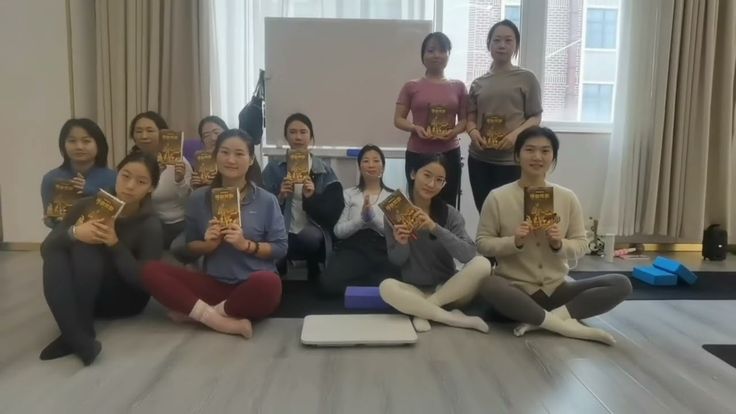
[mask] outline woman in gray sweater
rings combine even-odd
[[[408,191],[409,197],[416,207],[415,213],[418,227],[413,235],[405,225],[392,226],[385,219],[385,227],[392,230],[386,232],[386,237],[389,260],[401,269],[401,281],[389,278],[380,283],[380,293],[383,300],[401,312],[414,316],[414,327],[418,332],[430,330],[429,320],[457,327],[476,329],[487,333],[488,327],[482,319],[465,315],[459,310],[447,311],[444,306],[455,308],[470,301],[475,296],[482,281],[490,276],[491,268],[489,261],[483,257],[477,256],[475,244],[466,232],[464,220],[458,211],[441,200],[438,195],[446,183],[446,161],[442,154],[426,155],[422,154],[410,176]],[[455,260],[466,264],[459,272],[455,266]]]
[[[54,359],[75,353],[86,366],[92,363],[101,350],[101,345],[95,338],[94,317],[120,318],[138,314],[145,308],[150,296],[143,288],[140,278],[141,267],[146,261],[160,259],[162,252],[162,234],[161,225],[151,206],[151,195],[159,180],[159,167],[155,158],[142,152],[133,152],[119,163],[115,187],[116,196],[126,204],[115,222],[92,220],[82,223],[77,221],[95,200],[95,196],[82,199],[73,206],[63,220],[46,238],[41,247],[43,262],[43,287],[46,300],[62,334],[44,349],[39,358],[43,360]]]

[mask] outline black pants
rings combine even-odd
[[[519,165],[507,165],[491,164],[469,157],[468,164],[469,178],[473,194],[474,201],[477,209],[480,213],[483,204],[489,193],[494,189],[515,181],[519,179],[521,175],[521,170]]]
[[[323,294],[337,296],[343,294],[346,287],[350,285],[359,286],[376,286],[387,277],[399,278],[400,269],[389,262],[388,258],[385,238],[373,230],[364,229],[357,232],[348,238],[337,243],[332,257],[320,279],[320,284]]]
[[[286,258],[277,263],[277,267],[279,272],[282,277],[286,274],[287,268],[287,260],[305,260],[307,264],[307,272],[308,280],[316,282],[321,272],[320,263],[324,263],[326,255],[324,234],[320,228],[310,223],[308,223],[298,234],[292,233],[288,233],[288,250]]]
[[[461,154],[460,147],[443,153],[446,158],[448,165],[448,170],[446,173],[446,184],[439,194],[441,198],[449,204],[457,208],[458,204],[458,198],[460,189],[461,175]],[[407,182],[410,181],[411,172],[419,168],[418,163],[419,159],[423,154],[412,152],[407,150],[405,154],[405,171]]]
[[[62,337],[73,349],[76,345],[87,343],[95,338],[95,333],[93,325],[94,317],[116,318],[132,316],[140,313],[145,308],[150,296],[142,290],[127,283],[116,273],[111,256],[106,247],[98,245],[91,245],[77,242],[67,249],[61,248],[42,250],[43,262],[43,288],[47,303],[61,331]]]
[[[184,220],[174,223],[162,223],[163,237],[163,246],[164,250],[169,250],[174,240],[184,232],[186,227],[186,222]]]

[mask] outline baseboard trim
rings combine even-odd
[[[23,242],[0,242],[0,251],[39,251],[41,243]]]

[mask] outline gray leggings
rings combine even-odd
[[[517,321],[534,325],[541,325],[545,316],[545,310],[550,310],[566,305],[571,317],[575,319],[583,319],[602,314],[609,311],[619,304],[631,293],[632,287],[629,278],[621,274],[608,274],[581,280],[567,281],[562,284],[549,296],[540,290],[530,295],[519,288],[510,284],[508,280],[499,276],[492,276],[484,281],[480,291],[483,298],[491,303],[496,310],[508,317]]]

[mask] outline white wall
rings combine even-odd
[[[597,217],[600,211],[607,166],[610,134],[592,133],[559,133],[560,147],[558,158],[558,165],[550,176],[549,180],[555,183],[569,188],[575,192],[581,203],[587,227],[589,227],[588,217]],[[476,232],[479,216],[474,204],[466,166],[463,171],[461,211],[466,221],[466,227],[470,235],[474,237]],[[467,151],[468,143],[463,142],[463,156],[467,161]]]
[[[41,205],[39,188],[42,175],[61,162],[57,144],[59,128],[71,113],[65,1],[24,0],[4,0],[0,17],[0,48],[4,60],[0,68],[0,83],[2,91],[0,105],[0,123],[3,127],[2,150],[0,154],[0,190],[2,194],[2,217],[5,242],[40,242],[48,232],[42,223],[43,210]]]
[[[76,116],[94,117],[95,72],[94,45],[94,0],[71,0],[70,7],[72,13],[68,15],[65,1],[32,0],[2,0],[0,16],[0,50],[4,60],[0,67],[0,125],[3,125],[2,146],[0,153],[0,190],[2,206],[3,242],[41,242],[48,231],[42,223],[43,210],[40,198],[40,182],[44,173],[60,164],[61,159],[58,149],[58,135],[61,125],[72,116],[72,100],[77,109]],[[70,56],[73,52],[75,58],[74,73],[77,92],[73,99],[70,88]],[[73,32],[71,43],[67,34]],[[70,52],[69,43],[75,45]]]

